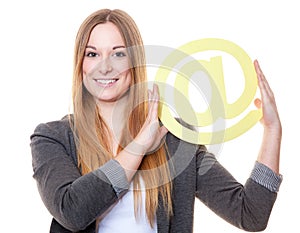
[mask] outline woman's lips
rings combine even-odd
[[[94,79],[97,83],[98,85],[106,87],[109,87],[115,84],[118,80],[119,79]]]

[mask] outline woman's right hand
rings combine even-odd
[[[115,158],[124,169],[129,182],[132,179],[139,166],[142,161],[144,155],[151,153],[158,149],[162,144],[164,137],[168,131],[164,126],[160,126],[158,118],[158,111],[159,97],[158,86],[155,84],[152,91],[149,90],[149,106],[148,115],[140,131],[133,141],[126,146]]]
[[[136,149],[141,150],[136,152],[141,154],[143,155],[151,153],[159,149],[162,144],[164,136],[165,136],[168,131],[166,127],[164,126],[160,126],[160,124],[158,118],[159,93],[159,91],[158,87],[155,83],[153,86],[153,91],[149,90],[148,93],[148,98],[149,102],[148,109],[148,115],[140,131],[134,140],[134,144],[136,145]]]

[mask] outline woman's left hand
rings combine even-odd
[[[261,97],[261,99],[255,99],[254,103],[255,103],[256,107],[261,108],[262,108],[263,114],[263,118],[262,116],[261,122],[266,130],[272,130],[270,131],[276,130],[274,131],[279,130],[281,133],[281,124],[276,104],[274,95],[261,69],[257,60],[254,61],[254,65],[257,75],[258,81],[258,85],[260,89]]]
[[[264,131],[260,151],[258,156],[257,161],[267,166],[271,169],[276,173],[279,174],[280,149],[281,145],[282,130],[281,123],[278,112],[273,92],[270,87],[261,69],[257,60],[255,60],[254,65],[257,75],[258,81],[258,85],[260,89],[261,95],[261,99],[256,99],[255,104],[258,108],[262,108],[263,116],[261,122],[264,127]]]

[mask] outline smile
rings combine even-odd
[[[118,79],[95,79],[96,82],[103,85],[109,85],[114,83],[118,81]]]

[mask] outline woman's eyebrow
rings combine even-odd
[[[96,47],[89,45],[87,45],[86,48],[90,48],[96,50],[97,50]]]
[[[121,48],[125,48],[125,46],[123,45],[118,45],[120,46],[115,46],[114,45],[113,50]]]
[[[114,50],[121,48],[125,48],[125,46],[123,45],[117,45],[119,46],[115,46],[111,49]],[[86,48],[90,48],[94,50],[98,50],[97,49],[95,46],[87,45]]]

